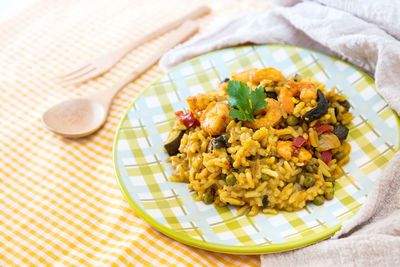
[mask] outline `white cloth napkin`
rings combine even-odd
[[[337,56],[363,69],[375,78],[377,90],[398,114],[400,109],[400,2],[387,0],[383,1],[367,0],[323,0],[308,2],[284,0],[284,4],[290,7],[276,7],[268,11],[242,15],[231,20],[212,32],[200,35],[177,47],[163,56],[159,63],[162,69],[166,70],[188,59],[207,52],[251,42],[256,44],[275,43],[288,44],[311,48]],[[331,239],[297,250],[261,256],[261,266],[400,266],[400,154],[397,153],[377,181],[363,206],[355,217],[343,224],[342,228]]]

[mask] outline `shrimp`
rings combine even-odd
[[[297,154],[298,159],[302,162],[306,163],[307,162],[312,159],[312,155],[306,148],[302,147],[296,151],[292,141],[278,141],[277,146],[277,153],[281,156],[286,160],[290,160],[291,159],[293,154]]]
[[[257,68],[253,68],[251,69],[237,73],[233,72],[231,74],[231,80],[241,81],[241,82],[245,83],[245,84],[251,80],[251,77],[256,70],[257,72]]]
[[[298,152],[298,155],[297,156],[299,160],[305,163],[312,159],[312,155],[308,150],[303,147],[301,147]]]
[[[292,97],[300,95],[300,99],[305,102],[310,102],[311,100],[315,100],[317,97],[317,90],[312,82],[289,82],[288,84],[281,89],[279,96],[282,106],[286,113],[291,114],[293,113],[294,109],[294,102],[292,101]]]
[[[211,136],[217,136],[222,134],[225,130],[231,119],[229,115],[229,108],[226,103],[218,102],[211,102],[202,114],[200,120],[201,128]]]
[[[254,119],[254,122],[248,121],[244,121],[244,126],[249,127],[254,129],[258,129],[262,127],[266,127],[267,128],[272,127],[279,123],[281,119],[283,114],[282,113],[280,105],[278,101],[272,98],[268,98],[266,99],[268,103],[264,109],[262,110],[258,110],[254,112],[257,115],[261,114],[265,114],[266,115],[258,119]]]
[[[277,70],[274,68],[265,68],[251,72],[250,78],[253,84],[259,84],[261,81],[266,80],[271,80],[275,82],[278,82],[286,80],[285,79],[284,75],[278,70]]]
[[[187,103],[189,104],[189,108],[190,110],[195,116],[197,118],[201,117],[202,112],[205,110],[210,102],[210,99],[208,95],[201,93],[199,93],[195,96],[191,96],[186,99]]]
[[[257,85],[262,81],[265,80],[271,80],[275,82],[279,82],[285,80],[285,78],[282,73],[274,68],[265,68],[261,69],[253,68],[251,69],[237,73],[233,73],[231,74],[232,80],[234,80],[241,81],[245,83],[250,82]]]
[[[281,156],[286,160],[290,160],[292,156],[294,148],[293,145],[292,141],[278,141],[277,146],[277,153]]]

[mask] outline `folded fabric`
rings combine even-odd
[[[206,52],[247,43],[263,44],[268,43],[288,44],[310,48],[334,55],[360,67],[375,78],[377,90],[398,114],[400,110],[400,86],[398,82],[400,75],[400,41],[400,24],[398,19],[400,12],[400,4],[395,1],[370,1],[321,0],[313,2],[283,1],[290,7],[277,7],[268,11],[242,15],[231,20],[212,32],[198,36],[167,53],[160,61],[161,68],[166,70],[186,60]],[[372,266],[377,265],[400,266],[400,154],[397,153],[377,181],[362,208],[352,219],[343,224],[342,228],[331,239],[303,248],[292,251],[261,256],[263,266],[285,265],[294,266]]]

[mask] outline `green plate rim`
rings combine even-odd
[[[242,254],[247,255],[254,254],[273,253],[291,250],[309,245],[328,238],[341,228],[341,224],[334,225],[321,232],[297,241],[289,241],[284,243],[264,245],[246,246],[236,246],[222,245],[203,241],[173,230],[157,222],[149,215],[144,212],[130,197],[127,191],[123,185],[117,168],[116,159],[116,148],[120,133],[121,125],[127,114],[136,102],[138,98],[148,90],[151,86],[159,81],[165,74],[151,83],[141,92],[136,97],[129,106],[122,117],[118,125],[113,142],[113,157],[114,171],[120,188],[124,197],[135,212],[151,226],[160,232],[173,239],[188,245],[211,251],[234,254]],[[286,47],[297,48],[319,53],[338,60],[347,65],[354,68],[361,73],[361,74],[370,78],[375,82],[373,78],[360,69],[345,61],[323,52],[298,46],[278,44],[274,44],[249,45],[245,45],[226,48],[214,51],[200,55],[182,63],[169,70],[167,73],[172,71],[182,66],[182,65],[195,60],[203,56],[209,55],[234,48],[242,48],[256,46],[265,46],[272,45]],[[400,116],[392,109],[391,109],[396,117],[397,124],[400,133]],[[398,152],[400,149],[400,138],[397,150]],[[373,89],[384,99],[375,88]]]

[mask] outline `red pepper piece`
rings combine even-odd
[[[176,111],[175,114],[176,118],[180,120],[182,120],[179,118],[183,115],[184,115],[183,111],[179,110],[180,111]]]
[[[329,161],[330,162],[332,158],[332,154],[331,150],[329,150],[321,152],[321,157],[325,164],[329,165]]]
[[[302,147],[306,142],[306,138],[305,140],[302,136],[299,136],[293,140],[293,145],[298,148]]]
[[[188,128],[195,127],[200,125],[200,122],[195,118],[194,117],[193,113],[189,111],[187,114],[183,113],[183,111],[176,111],[175,114],[177,118],[178,119]]]
[[[317,125],[313,127],[315,131],[316,131],[318,135],[320,135],[324,133],[329,133],[333,132],[333,127],[331,125],[327,124],[320,124],[318,125]]]

